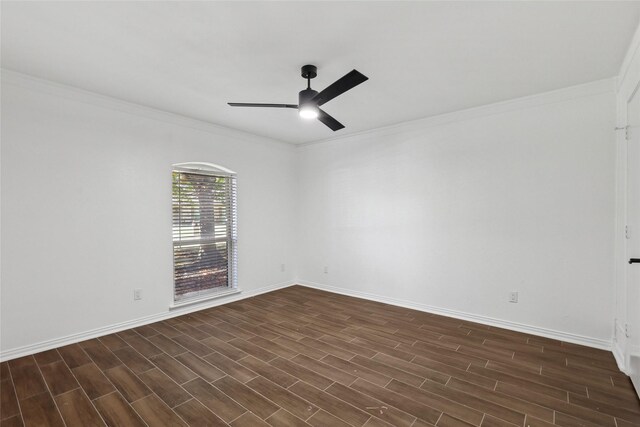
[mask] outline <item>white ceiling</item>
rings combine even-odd
[[[640,2],[238,2],[1,2],[2,67],[155,108],[293,143],[314,141],[615,76],[618,71],[640,16]],[[371,79],[322,107],[347,127],[335,133],[318,122],[301,120],[294,110],[230,108],[225,102],[297,103],[297,93],[306,84],[299,74],[299,67],[307,63],[316,64],[320,73],[311,86],[320,90],[355,67]]]

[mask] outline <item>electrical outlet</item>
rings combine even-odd
[[[140,289],[135,289],[134,292],[134,300],[141,300],[142,298],[142,290]]]
[[[327,274],[328,272],[328,266],[325,266],[324,269],[324,273]]]
[[[285,264],[283,263],[280,268],[281,272],[285,272]]]
[[[631,335],[630,326],[629,324],[625,324],[625,335],[628,339]]]
[[[518,292],[516,291],[514,292],[510,292],[509,295],[509,302],[512,303],[518,303]]]

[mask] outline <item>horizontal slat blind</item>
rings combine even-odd
[[[174,300],[181,300],[228,288],[233,288],[236,284],[236,246],[237,240],[236,217],[236,176],[221,176],[180,171],[173,171],[173,236],[174,258]]]

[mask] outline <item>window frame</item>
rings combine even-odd
[[[186,296],[178,297],[176,294],[176,271],[175,252],[176,240],[172,239],[172,258],[173,262],[172,277],[172,296],[170,308],[174,308],[241,292],[238,286],[237,269],[237,246],[238,242],[237,233],[237,174],[233,171],[224,167],[212,163],[196,162],[191,162],[187,163],[172,164],[172,189],[173,187],[173,173],[178,172],[200,175],[222,177],[233,180],[229,186],[229,210],[230,214],[226,243],[227,241],[227,286],[193,292],[191,296]],[[172,212],[172,231],[173,229],[173,210]],[[173,192],[172,194],[172,211],[173,209]]]

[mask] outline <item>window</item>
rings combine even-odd
[[[237,247],[236,208],[236,178],[234,173],[225,169],[206,164],[182,164],[174,166],[172,175],[173,179],[172,204],[173,229],[174,277],[174,302],[211,295],[237,288]]]

